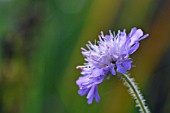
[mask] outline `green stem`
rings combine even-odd
[[[150,110],[149,112],[147,105],[146,107],[145,100],[144,101],[143,97],[140,92],[136,85],[137,84],[135,84],[133,79],[129,77],[130,76],[126,74],[122,74],[121,77],[122,77],[124,81],[126,86],[129,87],[130,94],[131,94],[136,101],[137,106],[139,106],[141,113],[150,113]]]

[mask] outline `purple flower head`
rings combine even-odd
[[[123,32],[119,31],[118,32],[116,36],[114,32],[113,35],[109,30],[110,34],[108,35],[104,35],[102,31],[99,37],[99,41],[95,41],[94,45],[89,41],[87,45],[88,50],[81,48],[82,50],[82,54],[85,58],[86,63],[84,63],[84,66],[77,66],[77,69],[81,69],[81,74],[84,76],[79,77],[79,78],[76,82],[76,83],[79,87],[80,88],[78,92],[81,96],[87,95],[88,103],[89,104],[91,104],[94,98],[98,103],[100,101],[100,97],[98,93],[98,84],[100,84],[105,78],[108,74],[116,75],[117,72],[122,74],[126,74],[128,70],[130,70],[132,66],[132,61],[129,56],[135,52],[139,47],[139,41],[149,36],[147,35],[149,34],[143,35],[143,31],[141,30],[142,29],[132,28],[130,33],[127,35],[125,29]]]

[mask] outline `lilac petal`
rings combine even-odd
[[[93,85],[88,93],[87,97],[86,98],[88,99],[94,95],[95,85]]]
[[[106,40],[110,40],[111,38],[111,36],[109,35],[105,35],[104,38]]]
[[[98,54],[94,53],[96,52],[91,51],[91,53],[90,58],[95,61],[97,61],[99,58]]]
[[[107,75],[108,74],[110,70],[110,66],[106,66],[103,70],[105,75]]]
[[[129,33],[128,37],[130,37],[136,32],[137,28],[135,27],[133,28],[132,28],[130,33]]]
[[[76,79],[76,84],[79,85],[84,81],[83,77],[79,77],[77,81]]]
[[[128,46],[132,46],[135,42],[136,44],[136,40],[137,42],[142,35],[143,35],[143,31],[140,29],[138,29],[133,35],[130,39],[131,39],[130,45]]]
[[[112,75],[116,75],[116,72],[113,66],[110,71],[111,71]]]
[[[130,39],[130,38],[126,40],[125,47],[128,47],[126,48],[130,47],[131,40]]]
[[[148,37],[149,35],[150,34],[145,34],[145,35],[141,37],[138,41],[140,41]]]
[[[119,46],[122,46],[126,41],[126,31],[124,29],[124,31],[120,33],[119,40]]]
[[[137,42],[136,41],[135,45],[132,46],[129,51],[128,54],[133,54],[139,47],[139,43]]]
[[[91,96],[92,97],[88,98],[88,104],[92,104],[93,98],[95,97]]]
[[[94,83],[95,85],[96,83],[96,85],[101,83],[102,82],[103,82],[105,76],[103,75],[104,76],[97,77],[97,78]]]
[[[80,89],[78,92],[79,95],[83,96],[88,93],[89,89]]]
[[[130,70],[131,69],[131,65],[132,61],[131,60],[127,60],[122,63],[123,67],[127,70]]]
[[[85,82],[89,80],[90,79],[86,76],[83,76],[79,77],[79,78],[76,82],[77,85],[80,85]]]
[[[96,102],[99,102],[100,101],[100,97],[98,93],[98,86],[96,86],[95,91],[95,98]]]
[[[97,77],[101,75],[104,75],[104,73],[102,69],[96,69],[98,68],[94,69],[92,73],[93,77]]]
[[[103,64],[109,64],[110,63],[108,59],[107,60],[107,56],[104,56],[100,58],[99,61],[100,62]]]
[[[116,63],[117,68],[117,72],[124,74],[126,74],[126,71],[124,67],[120,64]]]
[[[95,93],[96,85],[93,85],[90,90],[86,98],[88,99],[88,104],[92,104],[93,99],[95,95]]]

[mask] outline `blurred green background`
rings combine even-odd
[[[77,94],[78,88],[75,82],[80,75],[80,71],[75,69],[76,66],[83,64],[83,56],[82,58],[80,47],[84,47],[88,40],[94,41],[102,30],[107,34],[110,29],[114,31],[126,29],[129,32],[132,27],[142,28],[144,32],[150,34],[149,38],[142,41],[140,48],[132,57],[136,66],[130,71],[131,75],[135,78],[149,106],[152,113],[170,113],[170,27],[170,0],[0,0],[0,113],[138,113],[138,110],[135,106],[135,102],[128,93],[127,89],[117,77],[112,77],[99,86],[99,93],[101,97],[100,103],[93,102],[93,105],[88,105],[85,97],[82,97]]]

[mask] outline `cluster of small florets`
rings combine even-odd
[[[79,78],[76,82],[80,89],[79,89],[78,93],[82,96],[87,95],[88,103],[89,104],[91,104],[94,98],[98,103],[100,101],[100,97],[98,93],[98,84],[100,84],[105,78],[108,74],[116,75],[116,73],[126,74],[128,70],[130,70],[132,66],[132,61],[129,56],[135,52],[138,49],[139,45],[139,41],[140,41],[148,36],[148,34],[144,35],[143,36],[143,31],[141,30],[142,29],[132,28],[130,33],[127,35],[125,29],[123,32],[119,31],[118,31],[117,35],[116,35],[110,31],[109,30],[110,35],[104,35],[102,31],[99,37],[99,41],[95,41],[94,45],[89,41],[87,45],[88,50],[81,48],[82,50],[82,54],[85,58],[86,63],[84,63],[84,66],[77,66],[77,69],[81,69],[81,74],[84,76],[79,77]]]

